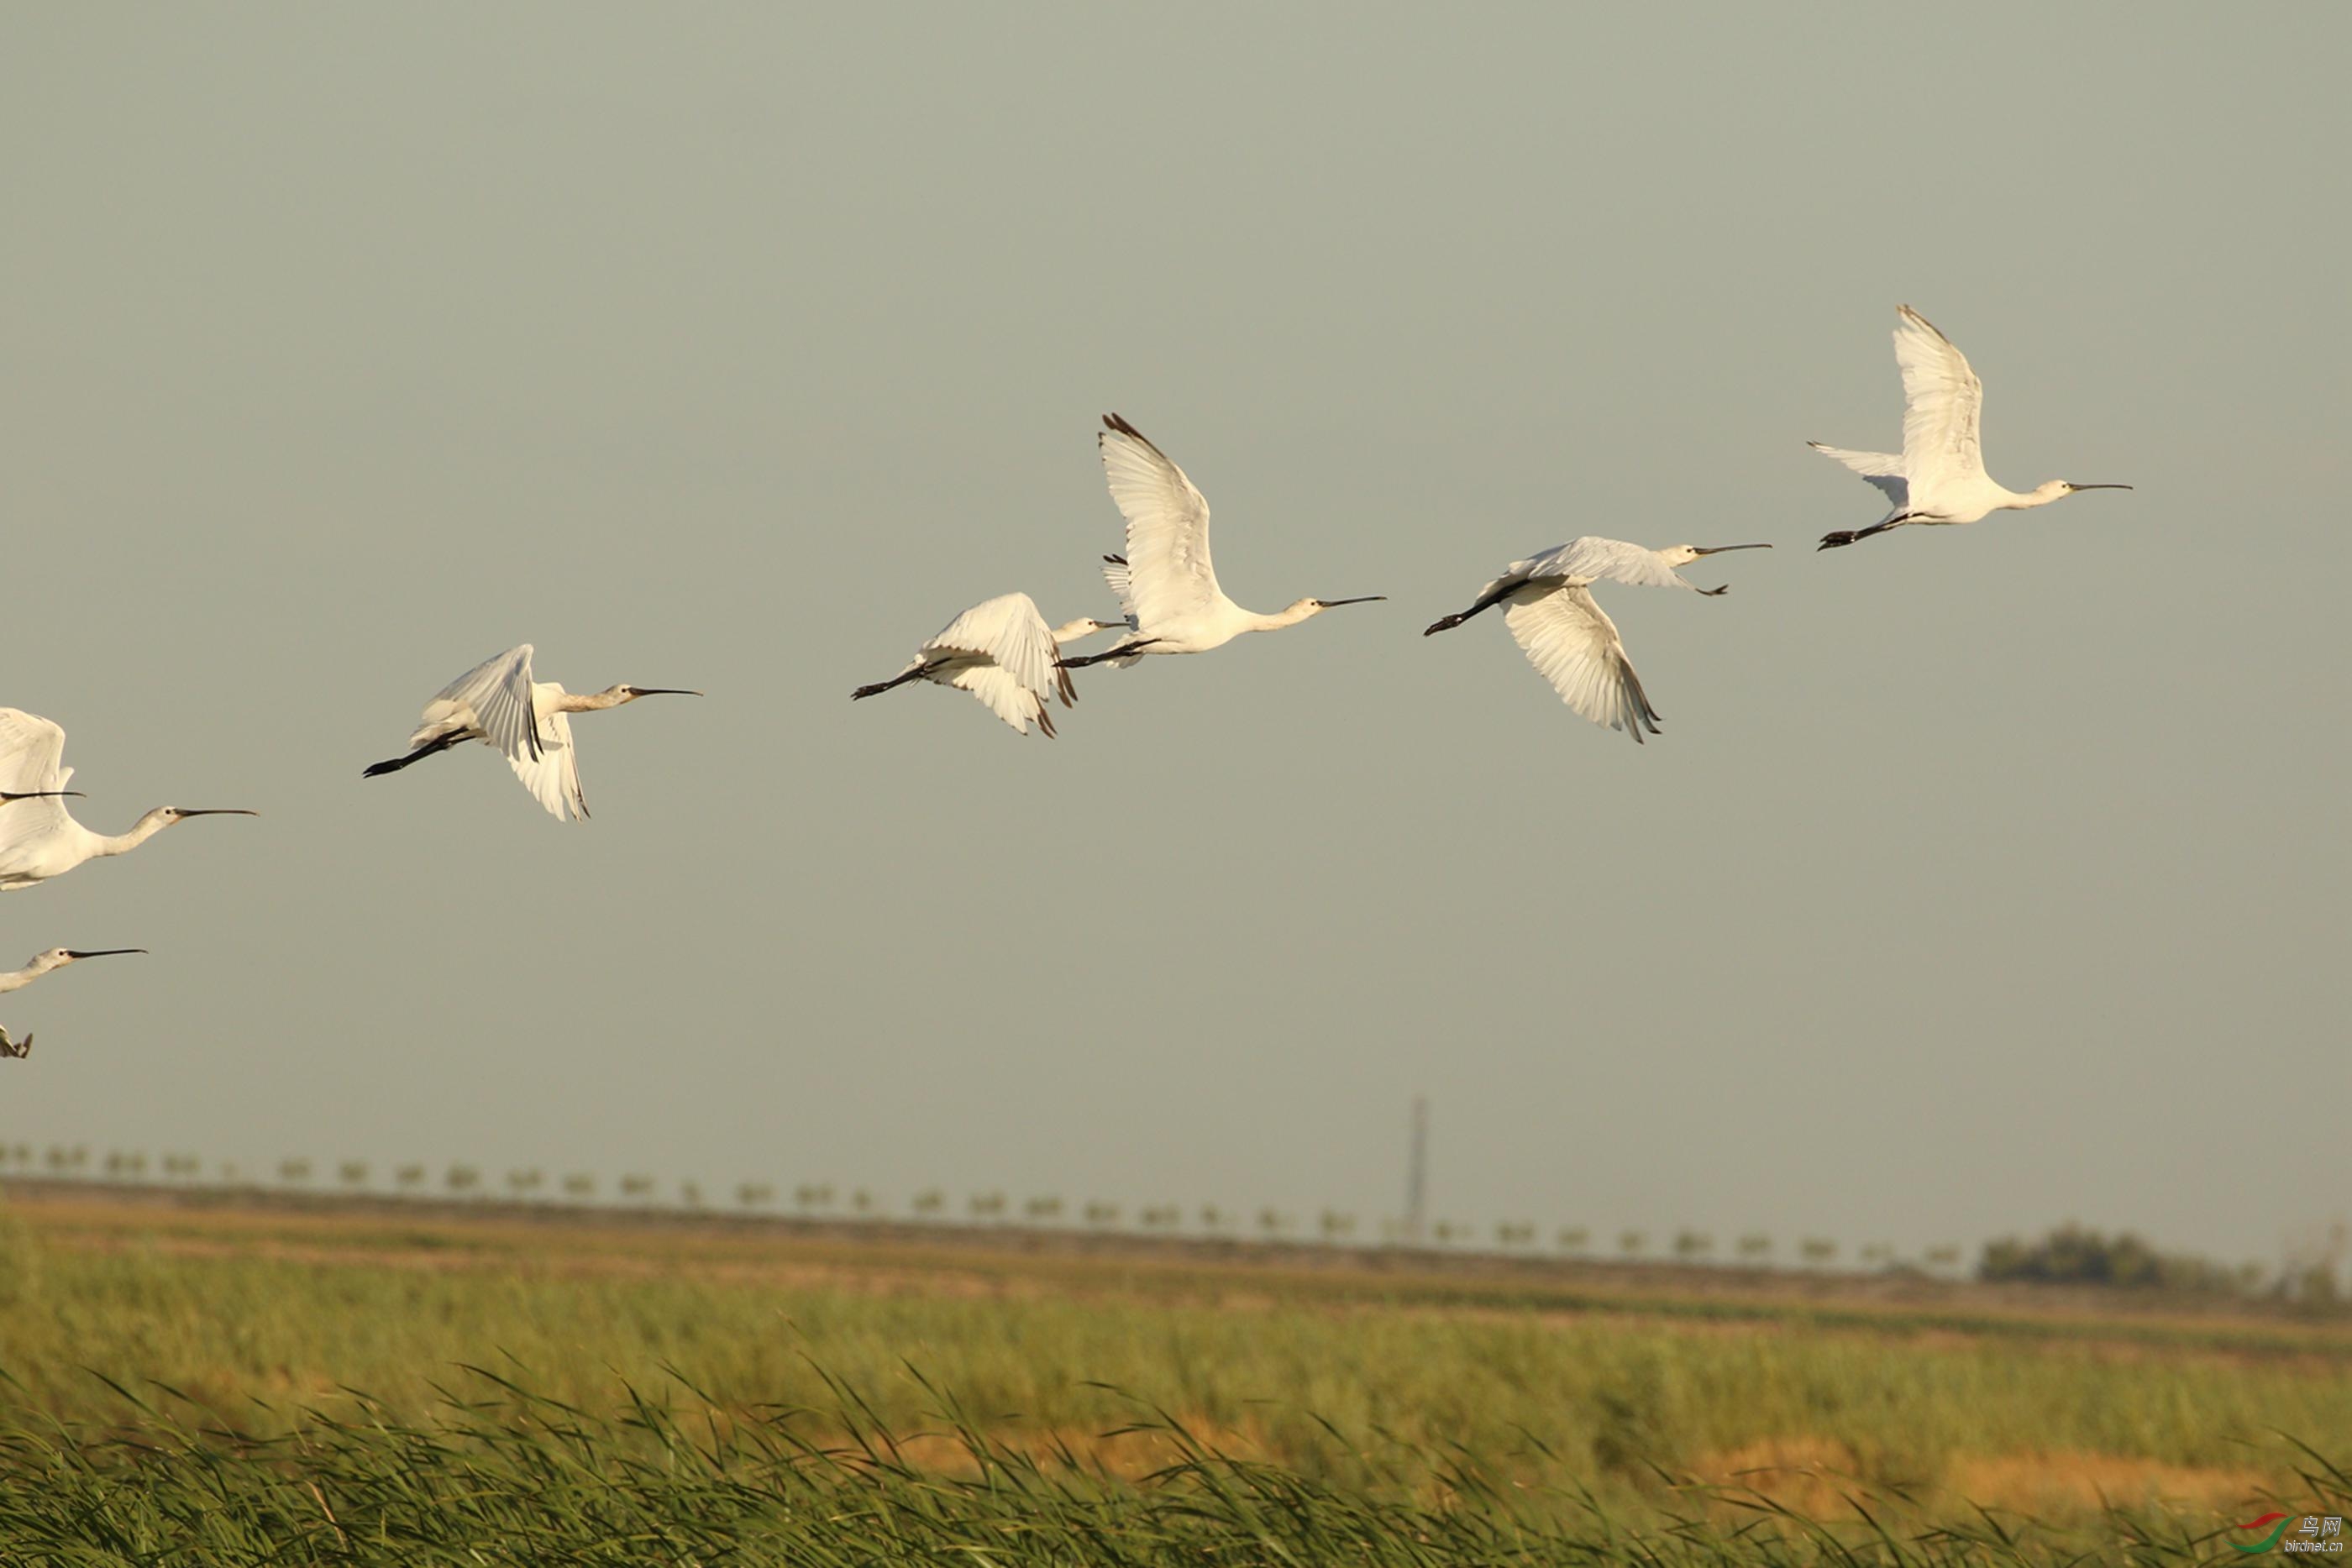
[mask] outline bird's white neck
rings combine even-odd
[[[1999,509],[2031,509],[2050,504],[2068,494],[2068,489],[2062,485],[2053,483],[2039,486],[2032,492],[2019,493],[2003,490],[2004,499],[1998,503]]]
[[[608,690],[603,692],[585,694],[557,693],[543,705],[550,712],[572,713],[605,710],[631,700],[631,694],[623,690]]]
[[[1245,629],[1251,632],[1271,632],[1294,626],[1320,612],[1321,606],[1310,602],[1293,605],[1271,614],[1248,613],[1249,623]]]
[[[173,820],[165,808],[158,808],[143,815],[131,829],[120,835],[91,834],[93,858],[119,855],[133,850],[170,825]]]

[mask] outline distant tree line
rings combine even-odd
[[[2192,1254],[2163,1252],[2129,1230],[2111,1235],[2069,1222],[2032,1239],[2013,1236],[1986,1243],[1974,1272],[1982,1281],[2077,1285],[2208,1295],[2270,1295],[2319,1308],[2341,1304],[2352,1253],[2352,1231],[2340,1222],[2296,1241],[2275,1273],[2252,1264],[2234,1267]],[[1112,1229],[1132,1222],[1147,1232],[1171,1234],[1185,1228],[1187,1210],[1173,1202],[1124,1207],[1100,1198],[1071,1203],[1054,1194],[1030,1196],[1017,1205],[1002,1190],[970,1193],[964,1207],[970,1223],[1005,1224],[1017,1213],[1030,1225]],[[1476,1246],[1484,1235],[1502,1252],[1536,1248],[1541,1232],[1532,1220],[1504,1220],[1486,1229],[1456,1220],[1433,1219],[1417,1236],[1408,1222],[1391,1217],[1376,1228],[1382,1245]],[[1770,1268],[1779,1250],[1772,1237],[1758,1231],[1738,1235],[1719,1251],[1713,1234],[1681,1228],[1657,1249],[1684,1266],[1705,1266],[1733,1254],[1742,1267]],[[1356,1245],[1358,1217],[1329,1207],[1314,1216],[1311,1230],[1303,1218],[1267,1206],[1254,1214],[1255,1228],[1268,1243],[1310,1233],[1330,1246]],[[83,1180],[94,1163],[87,1145],[33,1146],[0,1141],[0,1171],[44,1166],[51,1176]],[[1956,1245],[1933,1246],[1906,1261],[1889,1242],[1863,1242],[1852,1253],[1861,1270],[1961,1272],[1963,1251]],[[595,1202],[600,1178],[575,1171],[552,1181],[541,1168],[506,1170],[505,1186],[514,1201],[535,1202],[555,1190],[573,1204]],[[806,1218],[841,1215],[834,1185],[810,1181],[790,1189],[793,1205]],[[441,1174],[448,1196],[477,1200],[490,1197],[480,1168],[458,1161]],[[614,1183],[624,1205],[662,1204],[663,1184],[647,1173],[631,1171]],[[1605,1243],[1589,1226],[1554,1228],[1551,1242],[1564,1255],[1592,1258]],[[138,1151],[108,1151],[101,1168],[110,1181],[146,1180],[150,1158]],[[1219,1239],[1238,1234],[1246,1217],[1209,1202],[1197,1209],[1198,1231]],[[1790,1249],[1804,1268],[1834,1268],[1841,1247],[1827,1238],[1802,1237]],[[908,1206],[912,1218],[938,1223],[951,1214],[948,1193],[935,1186],[914,1194]],[[316,1191],[317,1167],[307,1156],[287,1156],[275,1165],[282,1185]],[[155,1161],[166,1180],[200,1182],[203,1163],[193,1154],[169,1153]],[[746,1211],[774,1207],[779,1189],[770,1181],[743,1181],[731,1191]],[[1653,1254],[1653,1234],[1631,1228],[1614,1235],[1615,1250],[1629,1262]],[[434,1173],[413,1161],[390,1168],[397,1190],[422,1195]],[[367,1189],[376,1171],[364,1160],[342,1160],[331,1167],[342,1186]],[[709,1201],[700,1182],[675,1183],[674,1206],[695,1211]],[[871,1192],[851,1189],[845,1208],[859,1219],[883,1212]],[[218,1179],[232,1187],[245,1179],[235,1163],[222,1162]]]
[[[2232,1268],[2199,1256],[2161,1252],[2133,1232],[2124,1231],[2112,1236],[2071,1223],[2055,1228],[2036,1240],[2010,1236],[1986,1244],[1977,1271],[1980,1280],[2094,1285],[2124,1289],[2226,1294],[2242,1293],[2257,1281],[2259,1272]]]

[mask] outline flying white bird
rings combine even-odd
[[[1424,636],[1454,628],[1498,603],[1507,603],[1506,623],[1530,662],[1571,709],[1597,724],[1626,730],[1640,744],[1644,727],[1655,735],[1660,716],[1652,708],[1613,623],[1594,601],[1589,585],[1603,579],[1631,585],[1685,588],[1706,596],[1720,596],[1728,588],[1698,589],[1673,570],[1706,555],[1769,545],[1701,548],[1684,544],[1656,550],[1622,541],[1588,536],[1509,565],[1466,611],[1442,618],[1424,630]]]
[[[186,809],[162,806],[144,814],[128,832],[111,837],[92,832],[72,819],[61,798],[80,793],[62,789],[74,770],[58,765],[66,735],[53,721],[11,708],[0,708],[0,791],[10,802],[0,806],[0,891],[28,887],[71,870],[91,859],[126,853],[171,825],[192,817],[216,814],[258,815],[241,809]]]
[[[145,953],[144,949],[71,950],[56,947],[37,955],[22,969],[0,974],[0,994],[14,991],[58,968],[78,961],[97,956]],[[27,1055],[33,1043],[33,1037],[30,1033],[21,1041],[12,1041],[5,1027],[0,1027],[0,1057],[21,1058]]]
[[[2080,490],[2132,487],[2116,484],[2081,485],[2053,479],[2026,493],[2011,492],[1989,478],[1979,443],[1982,387],[1960,350],[1908,305],[1902,305],[1894,340],[1906,399],[1901,455],[1836,449],[1814,441],[1808,445],[1853,470],[1887,497],[1892,508],[1884,519],[1864,529],[1834,531],[1824,536],[1818,549],[1839,548],[1906,524],[1950,525],[1972,523],[1998,509],[2026,509],[2043,506]]]
[[[531,668],[533,647],[528,643],[489,658],[444,688],[424,707],[423,721],[409,739],[410,754],[365,768],[362,778],[389,774],[467,741],[479,740],[503,753],[526,789],[558,821],[588,817],[567,715],[617,707],[648,695],[704,695],[694,690],[616,685],[594,694],[569,694],[560,683],[534,683]]]
[[[1128,524],[1125,555],[1105,557],[1105,575],[1128,613],[1130,634],[1108,652],[1066,662],[1072,668],[1110,661],[1128,665],[1141,654],[1186,654],[1211,651],[1244,633],[1285,629],[1339,605],[1381,601],[1385,595],[1335,600],[1300,599],[1275,614],[1245,611],[1223,594],[1209,556],[1209,505],[1180,468],[1120,415],[1106,414],[1098,443],[1109,491]]]
[[[1061,645],[1127,623],[1084,618],[1049,629],[1031,598],[1017,592],[993,598],[963,612],[919,647],[915,657],[892,679],[856,688],[852,700],[862,700],[919,678],[971,694],[1018,733],[1025,735],[1033,721],[1048,739],[1056,735],[1046,704],[1055,696],[1067,707],[1076,696],[1066,671],[1057,665]]]

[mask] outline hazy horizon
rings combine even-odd
[[[473,1164],[871,1188],[1395,1213],[1413,1093],[1433,1102],[1433,1216],[1936,1245],[2078,1220],[2184,1249],[2259,1260],[2347,1206],[2264,1137],[2280,1107],[2341,1095],[2345,1010],[2327,982],[2347,932],[2342,581],[2343,244],[2342,12],[1638,12],[778,8],[17,9],[0,22],[0,108],[16,225],[0,305],[12,582],[0,700],[63,724],[84,823],[117,832],[154,804],[252,807],[0,901],[0,967],[52,946],[151,947],[0,998],[0,1021],[40,1048],[0,1070],[0,1140],[231,1157]],[[1238,601],[1390,596],[1200,657],[1084,672],[1058,741],[1017,738],[968,698],[924,687],[849,704],[962,607],[1019,588],[1055,620],[1112,611],[1095,563],[1121,542],[1091,433],[1116,409],[1181,463],[1214,507],[1217,571]],[[1579,535],[1774,547],[1689,568],[1723,599],[1601,588],[1664,727],[1644,747],[1567,712],[1490,618],[1423,640],[1506,561]],[[1816,555],[1820,534],[1875,520],[1880,497],[1804,445],[1897,446],[1896,303],[1948,332],[1982,376],[1991,475],[2137,486]],[[480,747],[362,784],[446,681],[524,640],[543,679],[703,688],[577,721],[591,822],[560,826]]]

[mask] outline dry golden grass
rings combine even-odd
[[[2281,1489],[2286,1478],[2281,1472],[2245,1466],[2194,1466],[2109,1453],[2025,1450],[2001,1454],[1953,1456],[1917,1490],[1949,1504],[1971,1504],[2032,1517],[2074,1517],[2111,1506],[2158,1508],[2219,1516],[2242,1516]],[[1703,1456],[1690,1467],[1692,1477],[1704,1485],[1752,1490],[1811,1518],[1833,1519],[1853,1515],[1853,1500],[1869,1482],[1860,1458],[1844,1444],[1832,1437],[1809,1436],[1758,1440],[1722,1453]]]
[[[458,1364],[508,1367],[536,1388],[589,1408],[679,1373],[710,1396],[701,1417],[723,1428],[825,1396],[812,1362],[871,1390],[910,1470],[968,1479],[977,1472],[967,1438],[940,1435],[935,1402],[908,1376],[909,1364],[960,1398],[967,1423],[1003,1452],[1134,1481],[1177,1461],[1182,1445],[1166,1431],[1123,1432],[1138,1407],[1090,1384],[1111,1384],[1169,1409],[1208,1447],[1345,1485],[1384,1486],[1397,1448],[1442,1455],[1462,1443],[1519,1492],[1582,1487],[1656,1507],[1679,1495],[1657,1471],[1705,1487],[1748,1489],[1815,1519],[1850,1517],[1853,1497],[1896,1487],[1956,1517],[1973,1504],[2066,1519],[2126,1502],[2224,1519],[2294,1485],[2294,1455],[2270,1427],[2342,1452],[2352,1406],[2352,1333],[2344,1324],[2200,1307],[2186,1312],[1944,1284],[1891,1296],[1874,1281],[1776,1281],[1696,1270],[1496,1265],[1284,1249],[1068,1246],[1034,1238],[772,1227],[546,1211],[177,1206],[54,1189],[10,1206],[0,1233],[0,1303],[10,1327],[5,1369],[46,1412],[112,1423],[120,1406],[83,1366],[134,1389],[152,1377],[218,1417],[295,1427],[362,1387],[398,1413],[426,1409]],[[1410,1482],[1417,1504],[1441,1505],[1444,1482]]]

